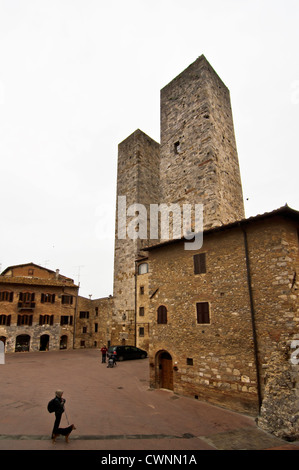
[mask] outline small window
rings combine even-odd
[[[210,323],[210,319],[209,304],[208,302],[198,302],[200,303],[196,303],[197,315],[197,323],[200,324],[208,324]]]
[[[80,311],[79,317],[81,318],[79,319],[88,319],[89,317],[89,311]]]
[[[19,326],[25,325],[28,326],[32,326],[33,315],[26,315],[22,314],[24,315],[18,315],[17,324]]]
[[[194,274],[199,274],[206,273],[206,253],[201,253],[193,256],[194,266]]]
[[[12,302],[13,300],[13,292],[3,291],[1,292],[0,293],[0,301],[5,301]]]
[[[66,325],[72,325],[73,323],[73,317],[71,316],[63,316],[65,315],[61,316],[60,323],[61,326]]]
[[[181,146],[179,141],[178,141],[174,143],[174,150],[175,154],[179,154],[181,150]]]
[[[39,325],[53,325],[54,317],[54,315],[40,315],[39,320]]]
[[[193,366],[193,358],[187,358],[186,363],[188,365]]]
[[[82,332],[85,333],[87,333],[87,327],[85,326],[83,326]]]
[[[98,331],[98,323],[95,323],[94,325],[95,329],[95,333],[99,332]]]
[[[139,327],[139,337],[144,337],[144,327]]]
[[[0,315],[0,325],[5,326],[10,326],[11,320],[11,315]]]
[[[139,316],[144,316],[144,307],[139,307]]]
[[[73,301],[73,296],[69,295],[62,295],[62,304],[65,304],[72,305]]]
[[[140,286],[140,295],[144,295],[144,286]]]
[[[157,323],[160,324],[167,324],[167,308],[164,306],[162,305],[158,307],[157,314]]]
[[[46,294],[42,293],[41,296],[41,303],[54,303],[55,301],[55,294]]]
[[[143,274],[148,273],[148,265],[147,263],[143,263],[139,265],[138,268],[138,274]]]

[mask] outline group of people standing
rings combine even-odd
[[[102,363],[106,363],[106,359],[108,354],[108,350],[106,346],[104,346],[101,348],[102,358]],[[108,357],[108,366],[106,367],[113,367],[116,363],[116,359],[115,355],[113,355],[114,353]]]

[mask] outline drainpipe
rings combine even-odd
[[[256,371],[257,386],[258,398],[259,412],[261,407],[262,401],[261,387],[260,378],[259,368],[258,349],[257,335],[256,331],[255,316],[254,302],[253,295],[251,278],[250,263],[248,246],[247,233],[243,226],[241,226],[242,232],[243,232],[245,253],[246,260],[247,280],[250,302],[251,319],[252,327],[253,338],[254,348],[254,352]]]
[[[134,345],[136,348],[137,344],[137,284],[138,266],[136,259],[135,262],[135,317],[134,321],[135,325],[135,343]]]
[[[80,286],[80,282],[79,282],[76,296],[76,300],[74,316],[73,334],[73,349],[75,349],[76,333],[76,324],[78,309],[78,299]]]

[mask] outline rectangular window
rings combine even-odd
[[[11,315],[0,315],[0,325],[5,326],[10,326],[11,320]]]
[[[207,302],[198,302],[200,303],[196,303],[197,315],[197,323],[200,324],[209,324],[210,322],[209,303]]]
[[[144,327],[140,327],[139,330],[139,335],[140,337],[144,337]]]
[[[80,311],[79,317],[81,318],[79,319],[88,319],[89,317],[89,311]]]
[[[61,326],[66,325],[72,325],[73,323],[73,317],[71,316],[61,316],[60,323]]]
[[[41,303],[54,303],[55,301],[55,294],[46,294],[42,293],[41,296]]]
[[[139,307],[139,316],[144,316],[144,307]]]
[[[140,286],[140,295],[144,295],[144,286]]]
[[[193,358],[187,358],[186,363],[188,365],[194,366],[193,365]]]
[[[39,325],[53,325],[54,319],[54,315],[40,315],[39,320]]]
[[[69,295],[62,295],[62,304],[72,305],[73,301],[73,296]]]
[[[4,292],[0,292],[0,301],[5,301],[12,302],[13,300],[13,292],[12,292],[2,291]]]
[[[32,323],[33,315],[28,315],[24,314],[22,315],[18,315],[17,325],[20,326],[24,325],[28,326],[32,326]]]
[[[98,323],[95,323],[94,327],[95,325],[95,333],[99,332],[98,331]]]
[[[82,328],[83,333],[87,333],[87,327],[85,326],[83,326],[83,330]]]
[[[194,274],[197,274],[206,273],[206,253],[201,253],[193,256],[194,266]]]

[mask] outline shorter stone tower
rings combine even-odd
[[[130,225],[134,226],[134,220],[138,211],[138,205],[134,209],[134,204],[142,204],[149,215],[149,203],[159,203],[160,197],[159,174],[159,144],[138,129],[135,132],[118,145],[118,155],[117,190],[116,223],[114,266],[114,323],[111,342],[117,344],[123,341],[134,345],[135,339],[135,261],[139,256],[140,249],[147,240],[138,238],[134,239],[128,233]]]

